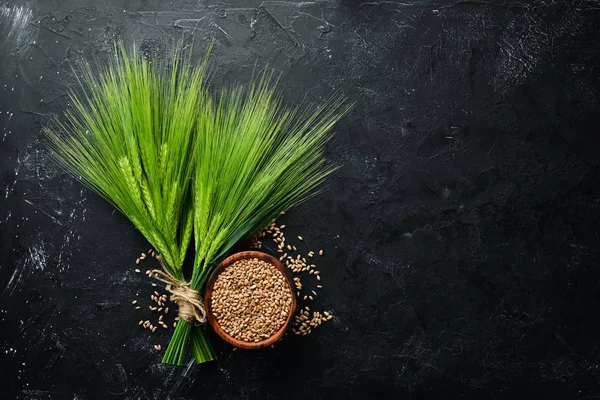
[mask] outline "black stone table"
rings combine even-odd
[[[600,394],[599,222],[600,100],[600,4],[596,1],[368,1],[146,0],[11,0],[0,4],[0,399],[462,399],[517,398],[596,399]],[[236,351],[213,336],[219,359],[207,365],[163,366],[153,343],[167,344],[170,333],[163,330],[152,336],[136,325],[141,315],[130,304],[136,294],[149,297],[153,289],[146,278],[133,272],[135,258],[149,247],[139,232],[106,202],[69,177],[49,160],[40,128],[69,107],[66,91],[76,85],[71,66],[79,59],[102,62],[108,58],[116,38],[137,46],[149,57],[161,57],[169,44],[182,38],[193,45],[197,61],[213,39],[214,86],[247,82],[254,69],[268,65],[281,73],[280,88],[287,101],[317,104],[339,89],[357,105],[337,127],[327,157],[343,166],[327,183],[330,190],[284,216],[290,238],[301,234],[312,249],[326,250],[319,262],[324,289],[311,305],[336,317],[307,337],[288,337],[274,349],[252,352]]]

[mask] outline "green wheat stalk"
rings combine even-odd
[[[80,90],[68,93],[72,107],[65,112],[65,122],[57,121],[44,129],[54,159],[75,177],[107,200],[132,221],[162,257],[170,273],[183,280],[182,267],[186,251],[191,240],[193,211],[190,192],[190,184],[194,169],[195,134],[198,112],[204,100],[206,61],[196,68],[192,66],[179,47],[175,50],[171,63],[147,61],[134,49],[129,51],[120,43],[109,65],[95,72],[87,63],[81,66]]]
[[[201,290],[214,266],[240,239],[251,237],[277,217],[280,213],[316,194],[316,189],[335,168],[324,161],[324,149],[331,136],[331,128],[350,108],[342,95],[335,95],[319,108],[301,108],[284,107],[271,74],[265,73],[258,79],[253,79],[248,89],[239,87],[221,92],[218,101],[204,93],[203,108],[199,112],[196,145],[196,164],[193,183],[195,261],[191,284],[192,289]],[[212,349],[202,329],[180,319],[163,359],[165,363],[182,364],[187,342],[191,339],[192,349],[198,363],[211,359]]]

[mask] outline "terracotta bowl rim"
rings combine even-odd
[[[223,260],[212,272],[207,282],[204,298],[206,306],[207,320],[217,334],[225,341],[237,347],[245,349],[255,349],[267,347],[280,340],[289,328],[291,324],[296,310],[297,302],[293,279],[287,268],[283,265],[281,261],[269,254],[258,251],[243,251],[231,255]],[[258,342],[248,342],[237,339],[231,336],[222,329],[211,310],[210,303],[213,287],[217,277],[226,267],[242,259],[252,259],[254,258],[265,261],[273,265],[282,272],[288,283],[292,296],[292,302],[289,313],[285,322],[279,330],[273,335],[268,338]]]

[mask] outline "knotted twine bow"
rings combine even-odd
[[[179,306],[178,317],[189,323],[194,323],[198,322],[202,324],[206,322],[206,309],[201,294],[197,291],[191,289],[189,282],[179,280],[169,273],[159,255],[158,259],[163,269],[159,270],[155,269],[151,271],[151,276],[160,281],[166,284],[166,290],[171,293],[171,300]]]

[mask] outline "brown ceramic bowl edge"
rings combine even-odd
[[[294,288],[294,282],[287,268],[276,258],[266,253],[255,251],[245,251],[231,255],[221,262],[212,272],[207,282],[204,298],[206,306],[207,316],[207,320],[217,334],[225,341],[237,347],[245,349],[254,349],[267,347],[275,343],[281,339],[291,324],[294,316],[297,304]],[[257,258],[273,265],[281,271],[288,282],[292,296],[292,304],[286,321],[282,326],[275,334],[264,340],[257,342],[248,342],[239,340],[234,338],[225,332],[218,323],[211,310],[210,303],[213,287],[216,279],[223,269],[241,259],[251,259]]]

